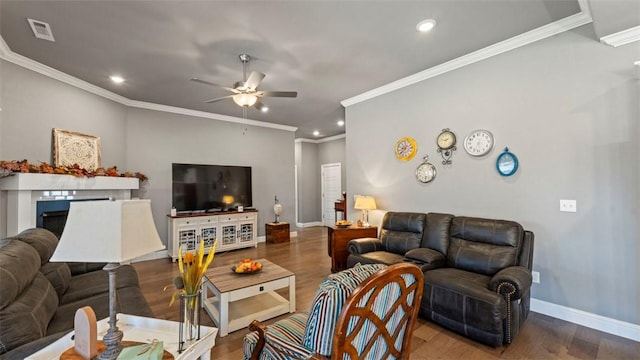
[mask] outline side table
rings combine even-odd
[[[347,259],[349,254],[348,249],[348,244],[350,240],[359,238],[372,237],[377,237],[377,227],[361,227],[353,226],[345,228],[339,228],[335,226],[328,226],[328,251],[332,261],[331,271],[335,272],[343,270],[347,268]]]
[[[265,230],[266,236],[266,243],[275,243],[290,242],[290,228],[289,223],[285,222],[280,222],[276,223],[272,222],[272,223],[265,223],[266,232]]]
[[[131,315],[123,314],[117,314],[118,321],[117,326],[124,334],[124,340],[148,343],[150,339],[157,339],[163,342],[163,349],[172,354],[175,360],[189,360],[196,359],[209,360],[218,330],[216,327],[201,326],[201,338],[188,346],[182,353],[178,354],[178,335],[179,323],[174,321],[164,320]],[[28,360],[48,360],[59,359],[61,354],[75,345],[71,338],[74,332],[72,331],[55,342],[35,353],[27,357]],[[98,321],[97,325],[98,335],[98,339],[102,339],[109,327],[108,321],[109,317]]]

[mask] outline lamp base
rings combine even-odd
[[[116,263],[109,263],[102,269],[109,273],[109,311],[110,315],[109,322],[109,329],[102,339],[107,348],[96,358],[100,360],[116,360],[122,349],[121,342],[123,338],[123,332],[119,330],[116,324],[117,323],[116,312],[116,271],[120,264]]]
[[[117,359],[122,349],[121,342],[123,338],[123,332],[116,328],[114,331],[111,327],[103,338],[103,343],[108,347],[95,358],[98,360],[110,360]]]

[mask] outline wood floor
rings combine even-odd
[[[411,359],[612,359],[640,359],[640,343],[532,312],[514,342],[508,346],[496,348],[488,347],[451,332],[435,324],[419,318],[412,338]],[[326,227],[299,229],[297,238],[292,238],[290,243],[270,244],[260,243],[258,247],[217,254],[211,266],[231,265],[244,258],[266,258],[296,274],[296,305],[299,310],[309,308],[319,282],[330,273],[330,259],[327,254]],[[162,291],[165,286],[172,283],[177,273],[177,265],[168,259],[159,259],[134,264],[139,274],[142,289],[157,318],[178,320],[177,305],[168,307],[172,290]],[[212,360],[242,359],[242,339],[246,331],[240,330],[218,339],[212,353]],[[212,322],[204,310],[201,314],[201,324],[212,326]]]

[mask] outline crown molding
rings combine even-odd
[[[129,100],[127,106],[131,107],[157,111],[204,118],[249,125],[296,132],[297,127],[290,126],[270,123],[236,117],[220,114],[182,108],[158,104],[139,101]]]
[[[131,107],[204,118],[268,128],[295,132],[298,127],[270,123],[207,112],[140,101],[132,100],[87,82],[65,73],[26,57],[13,52],[0,35],[0,59],[4,60],[59,81],[126,106]]]
[[[3,59],[10,53],[12,52],[2,37],[1,35],[0,38],[0,58]]]
[[[344,134],[335,135],[335,136],[328,137],[321,139],[318,140],[318,143],[322,143],[326,142],[333,141],[346,138],[346,134],[342,133]]]
[[[614,47],[622,46],[636,41],[640,41],[640,26],[636,26],[619,32],[604,36],[600,38],[601,43]]]
[[[0,35],[0,58],[12,63],[48,77],[62,82],[91,93],[108,99],[127,106],[128,99],[124,97],[94,85],[62,72],[26,57],[13,52]]]
[[[316,139],[300,138],[295,139],[295,143],[302,143],[302,142],[318,144],[321,143],[337,140],[346,138],[346,134],[341,134],[337,135],[320,139]]]
[[[340,101],[344,108],[414,84],[483,60],[555,35],[592,22],[592,20],[586,0],[578,0],[579,4],[581,8],[581,12],[508,39],[452,60],[398,80],[374,89],[342,101]]]

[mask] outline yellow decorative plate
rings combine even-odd
[[[404,137],[396,142],[395,147],[395,151],[396,157],[400,160],[405,161],[409,161],[414,157],[417,152],[417,145],[414,139],[410,137]]]

